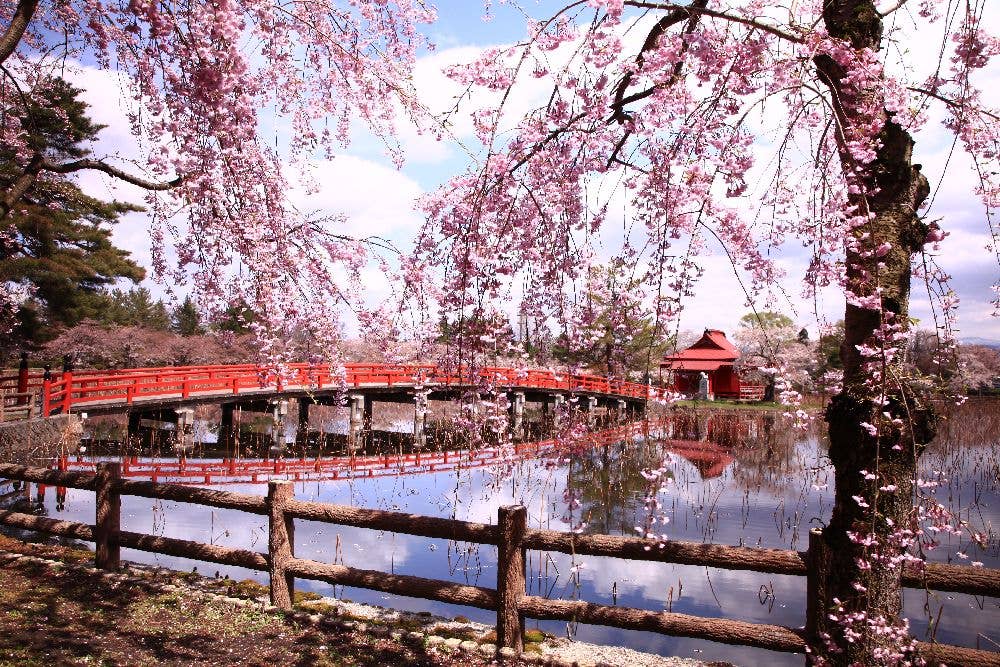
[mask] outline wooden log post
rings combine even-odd
[[[524,616],[518,612],[519,603],[525,595],[525,563],[523,541],[526,530],[526,507],[518,505],[498,508],[498,567],[497,580],[498,602],[496,628],[497,642],[498,647],[507,647],[519,652],[523,651],[523,636]]]
[[[807,582],[805,636],[809,651],[806,664],[814,664],[815,659],[821,657],[815,650],[823,644],[820,636],[824,630],[828,611],[826,581],[830,566],[830,550],[823,537],[822,530],[818,528],[810,529],[808,549],[806,556]]]
[[[285,512],[287,504],[294,496],[293,482],[273,480],[268,483],[266,503],[269,519],[269,563],[270,595],[272,604],[285,611],[291,610],[294,591],[294,576],[289,573],[287,567],[294,557],[294,518]]]
[[[96,517],[94,530],[95,548],[95,566],[100,569],[117,570],[120,565],[120,549],[118,535],[120,528],[120,495],[118,487],[121,477],[120,464],[116,462],[99,464],[96,476]]]

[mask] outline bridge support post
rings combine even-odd
[[[373,420],[374,400],[372,397],[365,395],[363,403],[363,422],[364,430],[366,434],[373,429]]]
[[[131,409],[128,414],[127,439],[132,443],[141,445],[140,428],[141,415],[139,411],[135,409]]]
[[[524,409],[526,397],[525,392],[512,392],[510,396],[510,425],[512,436],[516,441],[524,438]]]
[[[416,392],[415,399],[414,424],[413,426],[414,448],[422,448],[426,446],[426,418],[428,407],[427,395],[422,392]]]
[[[360,394],[353,394],[348,397],[349,417],[349,423],[348,446],[353,451],[362,447],[366,422],[366,410],[368,402],[365,396]]]
[[[304,447],[308,446],[308,432],[309,414],[310,406],[313,401],[307,397],[298,398],[298,415],[296,437],[296,441]]]
[[[617,406],[616,421],[620,423],[626,419],[626,415],[627,405],[626,401],[622,399],[617,399]]]
[[[218,445],[228,448],[235,442],[234,414],[236,407],[236,403],[222,403],[221,408],[222,412],[218,436]]]
[[[185,452],[193,447],[194,443],[194,410],[191,408],[179,408],[175,410],[176,414],[176,441],[174,445],[175,449],[178,453]]]
[[[288,411],[288,401],[284,399],[280,399],[274,402],[272,413],[272,418],[273,422],[272,429],[272,449],[276,455],[284,451],[286,442],[285,425],[285,421]]]
[[[561,424],[561,420],[566,400],[564,394],[552,394],[546,402],[546,409],[551,427],[557,430]]]
[[[587,396],[585,397],[581,397],[580,404],[580,408],[585,414],[588,428],[593,428],[595,424],[596,416],[597,398],[593,396]]]

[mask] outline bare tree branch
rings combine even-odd
[[[1000,122],[1000,116],[978,107],[971,106],[941,95],[931,90],[919,87],[907,87],[910,91],[922,94],[940,101],[951,107],[964,109],[968,109],[975,112],[989,117]]]
[[[649,9],[679,11],[690,13],[695,13],[737,23],[758,29],[783,39],[797,43],[803,43],[803,38],[799,35],[788,32],[774,26],[756,20],[702,7],[675,4],[670,2],[651,2],[639,0],[625,0],[624,5],[633,7]]]
[[[103,172],[122,181],[150,191],[166,191],[180,185],[184,179],[180,176],[170,181],[164,182],[151,181],[131,174],[100,160],[90,159],[82,159],[67,163],[59,164],[48,162],[41,153],[36,153],[6,191],[3,192],[0,202],[0,220],[6,218],[14,208],[27,194],[36,181],[40,173],[44,171],[55,173],[66,174],[84,170],[94,170]]]
[[[669,28],[685,19],[689,19],[689,23],[684,32],[688,34],[692,32],[697,23],[698,17],[697,10],[704,9],[707,4],[707,0],[694,0],[690,7],[672,10],[658,21],[649,32],[635,59],[637,65],[640,70],[644,62],[644,54],[656,46],[660,38]],[[625,99],[625,93],[633,78],[632,72],[628,72],[624,75],[616,90],[613,107],[613,119],[621,123],[625,121],[624,105],[650,95],[659,87],[671,86],[679,76],[682,66],[680,57],[674,68],[674,73],[668,81]],[[688,47],[686,41],[682,48],[682,56]]]

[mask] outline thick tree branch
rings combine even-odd
[[[689,20],[684,32],[689,35],[697,24],[700,9],[704,9],[707,4],[707,0],[694,0],[690,7],[672,10],[658,21],[649,32],[635,59],[637,69],[641,70],[645,59],[644,54],[655,47],[662,36],[669,28],[685,19]],[[675,65],[673,74],[670,79],[647,90],[632,95],[626,98],[625,94],[633,79],[633,75],[630,71],[624,75],[615,92],[615,100],[612,106],[613,111],[612,119],[621,123],[625,121],[624,106],[631,102],[649,96],[657,89],[671,85],[678,79],[682,68],[681,58]],[[686,41],[682,47],[682,57],[688,47]]]
[[[122,181],[150,191],[166,191],[178,186],[184,181],[182,176],[166,182],[158,182],[140,178],[99,160],[89,159],[82,159],[71,162],[59,164],[48,162],[40,153],[36,153],[2,196],[0,203],[0,220],[6,218],[18,203],[24,199],[42,171],[64,174],[85,170],[98,170]]]
[[[0,201],[0,220],[6,217],[14,207],[27,193],[33,185],[41,168],[44,161],[40,154],[35,154],[23,171],[14,181],[7,191],[3,193],[2,203]]]
[[[0,38],[0,64],[4,63],[14,51],[19,43],[38,6],[38,0],[20,0],[12,17],[11,22]]]
[[[95,170],[103,172],[125,182],[150,191],[164,191],[172,189],[180,185],[183,181],[183,177],[178,177],[170,181],[160,182],[147,180],[131,174],[99,160],[89,159],[82,159],[67,163],[56,164],[45,161],[42,166],[42,170],[65,174],[83,170]]]

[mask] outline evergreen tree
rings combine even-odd
[[[760,329],[766,332],[777,330],[790,328],[794,326],[793,320],[787,316],[781,313],[772,311],[762,311],[758,312],[750,312],[741,317],[739,326],[750,329],[755,328]]]
[[[74,325],[84,319],[98,317],[110,302],[105,287],[124,277],[136,283],[144,278],[145,271],[129,258],[129,253],[113,245],[110,226],[124,213],[142,210],[130,204],[103,201],[86,194],[70,180],[38,178],[18,202],[0,228],[0,282],[21,287],[29,295],[16,315],[15,333],[6,343],[11,348],[21,345],[36,346],[53,336],[58,328]],[[95,138],[102,127],[92,122],[86,115],[87,105],[78,99],[80,91],[62,80],[48,89],[46,104],[31,111],[21,122],[29,132],[27,139],[32,148],[53,159],[80,159],[90,154],[85,144]],[[15,157],[10,150],[0,149],[0,190],[9,189],[17,175]]]
[[[172,327],[172,321],[170,315],[162,300],[154,300],[149,290],[143,287],[138,287],[127,291],[119,289],[112,290],[109,299],[109,306],[99,319],[105,323],[123,326],[140,326],[151,330],[166,331]]]
[[[245,301],[240,300],[231,304],[221,313],[217,316],[212,324],[212,328],[218,331],[230,332],[239,335],[246,334],[251,331],[250,326],[254,321],[255,317],[254,312]]]
[[[172,316],[172,329],[177,333],[183,336],[189,336],[198,335],[204,333],[199,313],[191,297],[187,296],[181,304],[174,309]]]

